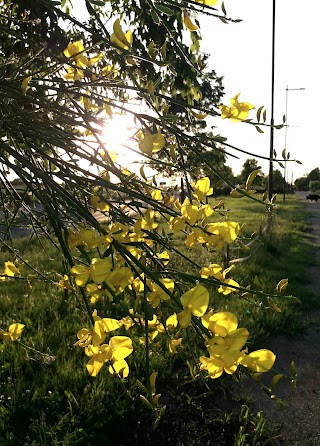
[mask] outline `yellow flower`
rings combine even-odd
[[[170,225],[171,229],[175,232],[179,232],[180,231],[185,227],[186,221],[187,219],[184,217],[171,217],[170,220]]]
[[[160,151],[165,145],[165,138],[163,134],[162,134],[159,129],[158,132],[154,134],[149,133],[151,132],[146,131],[146,132],[143,136],[143,137],[139,143],[139,148],[141,152],[149,156]]]
[[[150,321],[148,321],[148,329],[153,331],[148,332],[148,336],[150,340],[154,340],[157,336],[160,333],[164,333],[165,329],[163,325],[158,319],[156,315],[153,315],[153,319]],[[145,337],[140,337],[140,340],[139,338],[141,344],[145,345],[146,341]],[[139,320],[140,324],[144,327],[145,327],[145,321],[143,320]]]
[[[182,295],[180,300],[184,308],[182,311],[177,314],[178,320],[180,325],[185,328],[190,324],[192,315],[199,317],[203,315],[207,309],[209,302],[209,293],[207,289],[201,285],[197,285]]]
[[[21,336],[25,325],[20,323],[15,323],[10,325],[8,331],[0,330],[0,335],[3,339],[3,343],[7,343],[11,341],[15,341],[18,340]]]
[[[129,372],[128,364],[126,363],[125,358],[131,354],[133,350],[132,342],[131,339],[125,336],[115,336],[110,339],[109,344],[103,344],[96,347],[90,346],[86,347],[85,353],[91,358],[87,364],[87,369],[90,375],[96,377],[104,364],[108,361],[110,361],[109,372],[112,374],[119,374],[124,378],[128,376]]]
[[[250,354],[246,354],[242,360],[241,359],[241,364],[248,368],[252,371],[257,373],[261,373],[269,371],[273,367],[276,357],[276,356],[272,351],[265,349],[262,349],[251,352]]]
[[[200,201],[204,202],[206,198],[206,196],[212,195],[213,191],[213,189],[210,185],[210,180],[208,177],[204,177],[197,181],[197,183],[192,185],[193,191],[193,195]]]
[[[232,265],[228,268],[222,271],[222,267],[218,264],[212,264],[207,267],[203,267],[200,271],[200,275],[204,278],[213,277],[221,282],[223,282],[217,291],[225,295],[229,294],[235,290],[234,286],[235,288],[240,286],[237,282],[232,279],[225,277],[234,267],[234,265]]]
[[[94,210],[95,211],[100,210],[101,212],[105,212],[109,211],[110,207],[106,202],[102,201],[98,195],[91,195],[91,203]]]
[[[155,190],[152,190],[151,195],[152,199],[157,200],[155,201],[159,201],[163,200],[163,196],[161,190],[157,189],[153,189]]]
[[[101,285],[98,285],[94,283],[91,283],[86,285],[86,290],[88,293],[90,297],[90,302],[93,304],[95,304],[101,297],[104,293],[105,290],[104,289]]]
[[[214,210],[209,204],[205,204],[207,205],[202,205],[199,209],[199,219],[204,219],[209,217],[214,214],[215,211]]]
[[[125,267],[113,270],[110,274],[109,273],[106,279],[105,279],[107,284],[113,291],[116,295],[120,294],[127,287],[132,284],[134,279],[133,274],[130,268],[126,267]]]
[[[70,291],[74,290],[70,283],[70,279],[69,279],[68,275],[64,275],[57,284],[57,286],[61,289],[66,290],[70,290]]]
[[[169,300],[170,296],[157,284],[152,281],[148,280],[147,281],[148,286],[151,290],[147,295],[148,300],[150,301],[152,306],[155,308],[159,305],[161,300]],[[161,278],[160,281],[170,292],[172,292],[174,288],[174,282],[172,279],[168,278]]]
[[[112,224],[111,224],[108,229],[109,234],[111,235],[113,239],[118,240],[124,240],[128,233],[128,227],[124,224],[117,222]]]
[[[138,233],[141,229],[144,230],[150,230],[154,229],[158,227],[158,223],[155,220],[158,215],[158,213],[151,209],[149,209],[145,212],[144,216],[137,220],[133,227],[133,230]]]
[[[207,244],[215,246],[216,249],[220,250],[224,247],[225,243],[231,244],[237,237],[239,233],[240,229],[240,225],[235,222],[220,222],[218,223],[210,223],[205,226],[205,230],[211,234],[213,234],[212,236],[208,237]]]
[[[224,371],[229,374],[233,374],[237,369],[239,360],[243,354],[238,351],[226,351],[223,355],[206,357],[202,356],[200,358],[200,364],[201,362],[200,369],[203,370],[207,370],[209,375],[212,379],[216,379],[222,375]]]
[[[237,317],[233,313],[229,312],[219,312],[215,313],[211,312],[212,313],[208,313],[201,318],[202,324],[212,333],[221,336],[226,336],[230,332],[237,329],[238,323]]]
[[[8,261],[4,263],[4,269],[2,274],[9,277],[14,277],[15,275],[20,273],[20,269],[21,269],[23,265],[21,265],[18,267],[12,262],[10,261]]]
[[[183,20],[184,24],[188,30],[192,32],[197,30],[200,28],[194,23],[193,23],[189,15],[186,10],[183,10]]]
[[[166,326],[167,330],[172,330],[177,327],[178,323],[178,321],[177,314],[175,313],[173,314],[167,318],[166,322]]]
[[[169,262],[170,258],[170,254],[166,251],[162,251],[164,252],[158,253],[156,255],[156,260],[160,261],[164,266],[167,266]]]
[[[90,267],[83,265],[76,265],[70,269],[71,274],[75,279],[77,286],[81,287],[85,286],[90,277],[96,284],[100,284],[105,281],[105,280],[110,273],[112,266],[111,261],[107,258],[99,259],[101,258],[92,258]]]
[[[199,215],[198,206],[190,204],[189,200],[187,197],[181,207],[181,214],[192,227],[197,221]]]
[[[199,228],[195,227],[192,233],[188,235],[185,241],[186,246],[190,248],[194,246],[197,243],[203,244],[207,242],[208,238],[207,234],[206,234]]]
[[[96,311],[93,313],[94,325],[92,329],[83,328],[77,332],[77,336],[78,340],[74,345],[84,348],[88,347],[90,345],[94,347],[100,346],[105,339],[107,334],[108,333],[121,327],[122,323],[116,319],[108,318],[102,318],[96,315]]]
[[[210,357],[200,356],[200,369],[208,371],[210,377],[213,379],[217,378],[222,375],[223,371],[229,374],[233,374],[245,356],[245,352],[242,350],[246,343],[249,335],[247,328],[237,328],[238,322],[236,316],[228,312],[218,312],[220,313],[205,315],[202,319],[203,325],[215,335],[207,341],[207,347]]]
[[[182,341],[182,338],[178,338],[180,339],[170,339],[168,343],[169,348],[169,352],[173,354],[177,353],[176,351],[177,347],[181,345]]]
[[[116,45],[116,46],[121,48],[125,50],[129,50],[131,48],[133,40],[132,32],[129,30],[128,32],[124,33],[120,24],[120,19],[118,19],[114,22],[113,27],[114,34],[113,32],[110,37],[110,41]],[[117,53],[120,54],[123,52],[119,49],[116,49]]]
[[[68,80],[72,80],[77,81],[81,80],[84,76],[84,74],[83,70],[77,67],[75,67],[65,66],[66,72],[64,75],[64,78]]]
[[[29,87],[29,82],[31,81],[32,77],[33,76],[29,76],[27,77],[22,81],[22,85],[21,86],[23,94],[25,95],[27,90]]]
[[[245,328],[238,328],[229,332],[224,336],[216,335],[208,341],[207,348],[209,352],[210,356],[218,355],[224,355],[227,351],[232,352],[236,351],[240,352],[245,345],[247,341],[249,336],[249,331]]]
[[[240,93],[236,95],[235,96],[235,97],[230,99],[231,108],[225,105],[218,106],[221,110],[221,118],[224,119],[229,118],[231,121],[238,122],[245,120],[248,116],[250,110],[255,108],[253,105],[247,102],[239,102],[238,100]]]

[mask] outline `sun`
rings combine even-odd
[[[137,164],[141,159],[141,155],[135,151],[137,148],[137,143],[134,141],[133,136],[138,131],[131,114],[115,114],[111,120],[106,124],[103,130],[103,142],[106,149],[115,161],[115,162],[124,167],[128,167],[132,168],[132,165]]]

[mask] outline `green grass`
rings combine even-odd
[[[0,346],[1,361],[0,376],[0,443],[7,446],[20,445],[83,445],[100,444],[117,446],[120,438],[133,438],[132,432],[139,418],[148,418],[137,399],[131,401],[123,387],[104,368],[95,380],[89,376],[85,368],[87,360],[81,349],[74,347],[77,331],[84,326],[89,326],[89,321],[80,299],[74,294],[63,291],[45,281],[29,278],[29,281],[16,279],[0,283],[0,327],[5,328],[14,320],[25,324],[24,347],[16,343]],[[278,332],[295,333],[302,328],[301,309],[314,305],[314,295],[306,288],[310,280],[307,269],[314,261],[314,251],[303,204],[289,195],[287,201],[278,203],[270,238],[262,234],[259,240],[253,243],[249,259],[238,264],[231,276],[245,286],[252,284],[256,275],[265,290],[273,294],[276,283],[283,278],[289,277],[287,292],[301,299],[302,305],[293,300],[280,297],[276,302],[283,313],[259,305],[259,298],[255,306],[235,295],[223,296],[212,289],[212,304],[216,310],[227,309],[236,313],[242,326],[247,326],[251,334],[251,345],[261,337]],[[165,362],[160,354],[162,341],[160,336],[151,348],[151,369],[160,371],[156,389],[165,396],[169,389],[185,386],[185,393],[189,392],[188,381],[195,381],[198,348],[192,335],[181,355],[167,356]],[[253,238],[253,233],[259,234],[268,220],[264,207],[248,199],[235,200],[227,198],[225,214],[214,218],[245,222],[242,232],[245,242]],[[47,241],[43,240],[44,250],[37,241],[16,240],[14,248],[19,255],[25,258],[45,276],[56,282],[55,272],[65,273],[64,266],[57,253]],[[201,247],[195,252],[184,247],[180,237],[174,240],[176,246],[202,265],[217,261]],[[144,373],[144,358],[141,350],[129,358],[130,367]],[[229,377],[222,380],[206,380],[206,385],[214,392],[226,389]],[[1,264],[7,260],[14,260],[14,255],[3,248],[0,257]],[[134,397],[138,396],[138,390],[130,374],[127,385]],[[242,257],[249,254],[237,248],[231,251],[231,258]],[[21,275],[26,276],[34,273],[25,266]],[[187,266],[176,258],[175,268]],[[241,431],[236,434],[240,445]],[[217,399],[215,404],[219,409],[219,403]]]

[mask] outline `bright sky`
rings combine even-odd
[[[320,2],[313,0],[302,3],[295,0],[276,0],[275,65],[275,99],[274,112],[275,124],[281,123],[286,110],[286,87],[288,87],[287,116],[288,127],[287,132],[287,152],[290,152],[291,158],[300,160],[303,164],[288,163],[287,181],[301,177],[320,165],[320,152],[318,148],[318,116],[316,108],[320,102],[320,89],[319,85],[320,73],[317,48],[320,11]],[[229,99],[241,92],[239,100],[252,103],[257,108],[263,105],[267,108],[267,122],[270,123],[271,101],[272,10],[272,0],[225,0],[225,6],[229,17],[244,20],[240,23],[223,24],[220,20],[199,15],[202,37],[201,50],[210,53],[209,63],[219,76],[224,76],[225,95],[222,103],[229,105]],[[266,156],[270,154],[270,129],[264,126],[265,134],[258,133],[253,126],[221,119],[217,117],[212,119],[211,124],[217,127],[217,133],[227,137],[229,143],[247,151]],[[274,132],[274,148],[280,156],[285,146],[285,128]],[[240,171],[243,164],[250,155],[240,154],[239,161],[228,156],[228,163],[237,175]],[[264,172],[268,173],[269,161],[258,160]],[[81,15],[83,0],[77,0],[77,13]],[[252,111],[249,117],[255,118],[255,111]],[[220,10],[221,0],[216,6]],[[274,168],[282,169],[275,163]],[[306,90],[289,90],[302,88]]]
[[[304,164],[288,163],[288,181],[304,175],[320,165],[320,152],[318,146],[318,128],[319,122],[316,109],[320,101],[320,89],[319,85],[320,73],[317,47],[320,12],[320,3],[316,0],[309,0],[303,3],[296,0],[276,0],[275,59],[275,98],[274,113],[275,123],[281,123],[286,107],[286,89],[288,85],[287,120],[289,126],[287,130],[287,150],[292,157],[299,160]],[[240,92],[240,100],[249,102],[257,107],[264,105],[268,111],[267,122],[270,122],[271,102],[272,11],[272,0],[225,0],[225,6],[229,17],[243,19],[243,22],[225,25],[219,20],[211,18],[200,19],[202,38],[202,49],[211,54],[210,65],[220,76],[224,76],[225,96],[223,102],[229,106],[229,99]],[[268,156],[270,148],[270,131],[267,127],[264,134],[259,134],[252,126],[214,118],[213,124],[218,126],[218,133],[229,138],[228,142],[250,152]],[[279,155],[285,146],[285,128],[274,132],[274,147]],[[241,160],[235,161],[230,158],[228,163],[237,174],[240,170],[244,162],[249,156],[241,154]],[[263,171],[267,174],[269,167],[268,161],[259,161]],[[290,90],[290,88],[305,88],[305,90]],[[251,112],[250,117],[255,118],[255,113]],[[221,1],[216,7],[220,8]]]

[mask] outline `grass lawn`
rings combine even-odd
[[[81,349],[74,347],[77,331],[84,326],[90,326],[80,298],[76,294],[61,290],[39,278],[27,280],[16,278],[0,283],[0,327],[6,329],[13,319],[26,325],[21,345],[14,343],[0,346],[1,361],[0,376],[0,445],[12,446],[17,445],[102,445],[149,444],[164,444],[172,433],[169,428],[183,429],[190,437],[190,444],[203,444],[204,436],[192,434],[191,414],[197,414],[199,424],[203,420],[195,407],[196,400],[201,412],[206,410],[213,421],[207,425],[216,437],[217,445],[230,445],[230,436],[223,437],[222,432],[231,431],[234,444],[241,445],[240,426],[260,426],[262,439],[266,432],[262,420],[242,409],[242,415],[230,415],[233,405],[227,392],[230,375],[217,381],[197,377],[197,347],[195,339],[190,338],[190,342],[180,355],[168,355],[166,363],[160,354],[161,338],[151,348],[151,367],[159,372],[157,388],[168,408],[167,420],[160,421],[158,433],[138,437],[138,419],[146,432],[150,415],[139,402],[140,391],[130,374],[125,387],[104,369],[96,378],[90,377],[85,369],[86,359]],[[272,293],[279,280],[289,277],[289,285],[285,294],[292,295],[299,299],[279,297],[262,303],[258,295],[253,304],[234,295],[224,296],[212,290],[212,304],[215,310],[226,309],[237,314],[241,326],[246,326],[251,334],[251,344],[263,337],[280,331],[293,334],[303,327],[301,309],[315,305],[315,296],[306,288],[310,280],[308,269],[314,260],[314,252],[303,203],[290,195],[285,202],[280,202],[275,214],[270,237],[263,233],[267,220],[267,215],[262,205],[249,199],[232,199],[227,197],[221,220],[239,221],[242,225],[243,243],[252,241],[249,252],[240,248],[230,249],[230,260],[247,257],[246,261],[237,262],[231,276],[245,286],[261,283],[263,290]],[[46,240],[42,240],[42,247],[36,239],[30,240],[14,240],[15,251],[44,275],[56,283],[56,271],[64,274],[64,265],[54,248]],[[179,238],[173,238],[175,247],[183,249],[186,256],[204,264],[216,262],[201,246],[196,252],[187,249]],[[144,371],[144,356],[138,353],[129,358],[130,368]],[[216,396],[213,403],[202,406],[199,397],[199,390]],[[0,257],[1,262],[14,259],[14,255],[3,246]],[[174,268],[191,268],[177,257]],[[24,266],[22,276],[34,273]],[[224,261],[224,252],[218,254],[219,261]],[[178,415],[177,407],[181,413],[180,420],[173,422]]]

